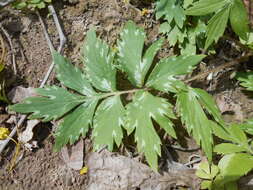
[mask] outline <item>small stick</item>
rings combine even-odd
[[[13,70],[15,75],[17,74],[16,60],[15,57],[15,50],[11,39],[8,33],[2,25],[0,22],[0,29],[1,29],[3,33],[6,37],[9,43],[11,49],[12,57]]]
[[[195,80],[204,78],[205,77],[211,73],[220,71],[226,68],[231,67],[240,63],[247,60],[249,57],[253,56],[253,52],[249,53],[241,57],[226,63],[214,68],[214,69],[209,70],[199,74],[191,78],[185,80],[184,82],[188,83]]]
[[[51,54],[53,52],[54,48],[51,40],[48,33],[44,22],[39,12],[37,10],[36,13],[38,17],[40,22],[43,29],[43,32],[45,37],[47,41],[47,43],[49,47]]]
[[[21,115],[21,117],[18,122],[16,126],[14,127],[9,136],[9,137],[0,144],[0,154],[4,149],[5,147],[11,139],[16,133],[18,128],[22,125],[25,120],[27,116],[25,115]]]
[[[189,163],[184,164],[184,166],[188,166],[201,162],[202,158],[197,158],[193,160],[188,162]]]
[[[52,14],[53,18],[54,21],[59,35],[60,40],[60,44],[57,50],[60,54],[62,52],[63,46],[64,46],[66,42],[66,38],[61,27],[60,23],[54,8],[52,5],[49,5],[48,7],[51,14]],[[40,19],[41,24],[43,28],[44,33],[48,43],[51,53],[52,55],[53,49],[54,49],[51,41],[47,31],[44,23],[39,13],[37,13]],[[40,86],[41,89],[45,84],[53,70],[54,66],[54,62],[53,61],[49,68]]]
[[[6,50],[4,42],[2,36],[0,35],[1,48],[2,52],[1,51],[2,54],[0,60],[0,64],[4,64],[4,59],[6,55]]]
[[[182,146],[172,145],[167,145],[170,147],[176,150],[184,152],[192,152],[197,151],[201,148],[194,148],[190,149],[181,147]]]
[[[60,40],[60,44],[58,48],[58,52],[61,52],[66,42],[66,38],[64,35],[59,23],[59,21],[55,12],[51,12],[54,9],[52,5],[49,5],[51,10],[51,11],[50,11],[53,15],[54,21],[56,25],[57,30],[59,34]],[[47,31],[44,23],[40,16],[40,15],[37,11],[37,15],[38,15],[43,28],[43,31],[49,47],[52,54],[53,49],[54,49],[51,41]],[[18,128],[21,126],[27,117],[27,115],[21,115],[21,117],[17,124],[13,129],[9,136],[10,137],[12,138],[16,133]],[[44,78],[40,86],[41,89],[45,84],[49,77],[49,76],[53,69],[54,65],[53,61]],[[0,144],[0,155],[10,140],[10,138],[8,138],[1,143],[3,144]]]
[[[37,10],[36,13],[38,17],[40,22],[43,29],[43,32],[48,44],[51,54],[53,53],[54,48],[51,40],[50,39],[49,35],[46,28],[45,24],[42,18],[41,17],[40,13]],[[54,64],[53,61],[49,68],[41,83],[39,87],[42,88],[45,84],[49,77],[54,67]]]
[[[60,54],[62,50],[64,45],[65,45],[66,41],[67,41],[65,36],[64,34],[58,18],[55,10],[53,6],[54,5],[49,5],[48,8],[53,17],[55,23],[59,36],[60,40],[60,44],[57,50]]]
[[[9,4],[15,1],[16,0],[2,0],[4,1],[0,1],[0,8],[1,8],[8,5]]]

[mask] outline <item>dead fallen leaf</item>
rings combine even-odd
[[[27,149],[31,151],[36,148],[39,148],[38,143],[37,141],[31,141],[31,142],[23,144]]]
[[[89,180],[87,190],[116,190],[133,190],[137,189],[144,190],[167,190],[178,185],[191,187],[198,190],[199,180],[195,175],[195,169],[188,169],[165,173],[162,175],[153,171],[146,165],[124,156],[118,155],[116,153],[112,153],[106,150],[104,150],[99,153],[90,153],[87,160],[87,166],[89,170],[87,174]]]
[[[38,120],[29,120],[28,119],[27,124],[25,131],[23,131],[20,135],[19,133],[18,140],[23,143],[25,143],[23,144],[30,142],[28,141],[32,140],[33,136],[33,130],[36,125],[41,121]]]
[[[234,113],[230,119],[228,120],[232,120],[228,122],[231,122],[235,121],[242,122],[244,118],[242,109],[240,104],[233,101],[234,100],[227,95],[229,94],[218,94],[216,98],[216,102],[222,114],[223,113],[230,112]]]
[[[10,117],[6,122],[6,123],[11,124],[16,124],[17,122],[17,117],[15,115],[11,115]]]
[[[78,170],[82,169],[83,165],[84,149],[84,144],[82,139],[75,144],[71,146],[70,150],[70,154],[69,155],[68,148],[65,146],[61,149],[62,157],[64,161],[68,167],[74,169],[74,170]]]

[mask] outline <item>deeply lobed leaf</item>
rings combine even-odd
[[[166,92],[171,91],[169,92],[174,92],[174,93],[178,91],[177,88],[180,89],[186,89],[185,85],[181,81],[176,79],[177,76],[182,75],[189,73],[193,70],[195,65],[199,63],[205,56],[203,55],[192,55],[190,56],[180,56],[176,57],[174,56],[160,60],[160,61],[155,67],[151,73],[147,81],[147,86],[150,87]]]
[[[207,110],[209,114],[213,116],[216,121],[223,126],[225,125],[221,115],[221,113],[212,96],[207,93],[207,92],[203,90],[198,88],[194,88],[193,90],[196,94],[201,105]]]
[[[145,77],[153,61],[154,57],[156,53],[160,48],[163,42],[163,38],[159,40],[149,47],[142,58],[143,51],[144,45],[144,41],[146,36],[143,30],[135,25],[133,22],[129,21],[125,26],[122,33],[121,34],[121,40],[118,41],[119,57],[120,65],[124,72],[126,72],[131,83],[139,87],[142,87],[144,83]]]
[[[114,54],[106,43],[101,41],[100,39],[96,37],[95,28],[91,28],[87,33],[85,44],[82,49],[83,55],[83,60],[85,67],[86,72],[93,86],[102,91],[115,91],[116,89],[116,71],[113,65],[114,58]]]
[[[124,124],[125,109],[124,108],[121,102],[120,97],[121,96],[113,96],[104,100],[99,106],[96,111],[96,112],[93,123],[93,131],[92,135],[94,140],[94,149],[97,150],[103,146],[103,145],[107,145],[109,150],[112,151],[114,143],[115,141],[118,147],[122,143],[123,133],[121,128]]]
[[[81,94],[88,96],[91,96],[95,94],[95,92],[84,74],[80,69],[74,66],[65,58],[58,53],[59,52],[54,51],[53,54],[53,59],[56,66],[56,70],[57,74],[56,76],[59,81],[65,86],[78,92]]]
[[[179,28],[182,28],[185,20],[186,18],[183,9],[178,1],[174,0],[169,0],[171,1],[165,0],[161,0],[157,2],[156,7],[156,18],[158,19],[162,17],[163,17],[167,20],[170,25],[173,20],[174,20],[176,24]]]
[[[212,147],[213,143],[212,134],[212,127],[213,123],[209,120],[208,119],[203,110],[197,98],[197,95],[190,89],[189,91],[181,92],[177,94],[177,110],[180,114],[182,122],[186,125],[187,130],[190,135],[191,133],[194,139],[195,139],[197,143],[201,145],[204,151],[207,156],[209,161],[213,160],[212,159]]]
[[[174,107],[163,98],[157,97],[148,92],[146,88],[135,93],[132,102],[126,106],[126,112],[119,95],[126,92],[116,92],[116,71],[114,67],[114,56],[108,45],[97,38],[93,28],[87,34],[86,42],[83,51],[83,56],[85,64],[85,72],[73,66],[64,58],[60,54],[54,53],[54,61],[56,65],[57,77],[63,85],[79,93],[80,95],[69,93],[66,89],[58,87],[50,87],[43,89],[37,89],[38,97],[27,98],[24,103],[15,105],[12,108],[16,111],[23,113],[32,113],[32,118],[41,118],[45,121],[62,118],[64,118],[56,132],[56,143],[55,148],[58,150],[67,143],[73,144],[81,135],[85,136],[90,126],[93,127],[94,150],[96,150],[106,144],[109,150],[113,150],[114,142],[119,146],[123,138],[122,125],[126,129],[129,134],[135,131],[135,139],[137,143],[138,150],[144,153],[150,166],[157,171],[157,158],[161,153],[161,141],[154,127],[157,123],[166,133],[176,138],[175,131],[171,120],[176,118],[172,109]],[[152,88],[165,92],[173,92],[178,94],[178,109],[181,113],[183,122],[187,125],[188,130],[203,147],[210,161],[212,144],[212,128],[213,122],[208,120],[201,106],[203,106],[219,123],[221,119],[217,107],[213,106],[214,103],[208,95],[200,90],[189,88],[181,81],[176,77],[192,72],[196,64],[204,58],[204,55],[194,56],[181,56],[169,58],[161,60],[151,73],[149,77],[147,76],[155,55],[158,50],[162,45],[163,39],[157,41],[149,47],[143,54],[145,35],[143,31],[131,22],[128,22],[124,29],[119,42],[119,63],[121,67],[128,75],[131,82],[138,87],[142,87],[146,84],[147,87]]]
[[[157,170],[158,165],[157,164],[157,155],[161,155],[161,150],[160,148],[161,142],[159,137],[154,129],[152,119],[156,121],[168,134],[175,138],[177,137],[173,128],[173,124],[169,118],[175,118],[172,109],[172,105],[168,103],[164,98],[155,97],[148,92],[142,91],[144,92],[137,92],[133,98],[133,102],[127,105],[127,115],[125,127],[130,135],[135,129],[135,139],[137,143],[138,151],[143,152],[148,162],[152,169]]]
[[[11,106],[10,107],[11,110],[22,113],[32,113],[30,117],[28,118],[33,119],[43,119],[43,121],[46,121],[55,120],[61,117],[68,112],[77,106],[85,101],[85,97],[83,96],[78,95],[69,93],[68,91],[62,88],[55,86],[51,86],[53,87],[40,88],[36,89],[36,93],[42,97],[32,97],[28,98],[22,103]]]
[[[56,134],[56,140],[54,148],[58,151],[59,150],[66,144],[69,142],[71,144],[75,143],[78,139],[80,135],[85,136],[89,128],[89,127],[92,123],[94,112],[97,104],[97,100],[95,98],[94,100],[86,101],[86,102],[82,104],[70,113],[63,118],[63,120],[58,127],[55,136]]]

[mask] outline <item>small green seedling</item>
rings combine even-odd
[[[42,9],[46,7],[46,3],[47,4],[52,2],[52,0],[17,0],[12,4],[14,8],[21,10],[29,10],[33,11],[37,9]]]

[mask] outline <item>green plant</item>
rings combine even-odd
[[[39,97],[32,97],[28,98],[22,103],[11,106],[10,109],[21,113],[33,113],[28,117],[31,119],[41,119],[44,121],[56,120],[62,118],[63,120],[60,124],[56,133],[56,140],[55,149],[58,150],[67,143],[73,144],[78,139],[80,135],[85,136],[90,126],[92,129],[92,135],[95,151],[107,144],[108,150],[113,150],[114,141],[118,147],[122,142],[123,134],[122,126],[126,130],[128,135],[134,133],[136,143],[139,152],[143,152],[150,166],[157,171],[157,163],[158,155],[161,155],[161,140],[153,125],[158,125],[169,135],[176,138],[173,120],[177,118],[173,110],[173,106],[169,101],[160,95],[170,93],[174,94],[176,99],[176,110],[187,130],[202,147],[210,162],[212,159],[212,147],[213,143],[212,134],[212,129],[214,125],[222,129],[223,122],[217,106],[211,96],[203,90],[188,86],[177,77],[192,72],[193,68],[206,56],[200,55],[178,56],[168,57],[160,60],[152,70],[153,59],[163,43],[163,39],[156,41],[143,52],[144,48],[145,34],[143,30],[130,21],[125,26],[118,41],[117,46],[118,51],[116,53],[104,42],[97,38],[94,29],[90,29],[87,34],[85,43],[82,51],[83,57],[83,68],[80,69],[70,64],[68,60],[55,52],[53,58],[56,65],[57,78],[64,86],[76,92],[77,93],[69,92],[67,89],[55,86],[50,86],[43,88],[35,89]],[[119,71],[124,72],[133,86],[132,90],[119,90],[117,85],[116,74]],[[132,94],[132,98],[130,102],[124,98],[126,94]],[[205,111],[207,111],[215,121],[210,120]]]
[[[22,10],[30,10],[41,9],[45,8],[47,3],[51,3],[53,1],[51,0],[17,0],[12,4],[14,8]]]
[[[219,161],[218,166],[212,165],[210,169],[209,163],[203,163],[200,167],[196,174],[199,177],[203,179],[202,186],[203,189],[216,190],[229,190],[238,189],[236,181],[241,177],[245,175],[253,169],[253,154],[252,145],[246,135],[242,129],[245,125],[252,129],[253,125],[241,124],[233,124],[224,130],[218,127],[213,128],[215,135],[222,139],[227,141],[219,144],[214,147],[214,152],[223,156]]]
[[[197,47],[206,49],[212,45],[214,41],[217,42],[219,38],[223,35],[229,20],[233,30],[243,41],[248,41],[249,33],[249,22],[247,12],[242,0],[201,0],[197,1],[189,0],[158,0],[156,4],[156,18],[158,19],[162,18],[166,21],[160,25],[160,33],[166,34],[170,45],[175,47],[176,43],[181,50],[181,54],[196,54]]]
[[[217,166],[213,164],[211,166],[207,163],[202,163],[196,173],[197,176],[203,179],[201,186],[202,189],[215,190],[237,190],[237,180],[248,173],[253,169],[253,146],[252,139],[248,138],[246,134],[253,135],[253,120],[251,119],[246,122],[241,124],[233,124],[225,128],[221,128],[217,126],[213,125],[213,131],[215,135],[224,141],[213,148],[215,153],[223,155],[219,161]],[[248,88],[246,89],[253,92],[253,75],[252,71],[247,73],[238,73],[236,77],[241,83],[242,86]]]
[[[196,54],[197,47],[203,47],[202,43],[204,36],[205,31],[206,33],[206,25],[203,19],[197,18],[191,19],[187,18],[184,12],[184,8],[186,8],[193,3],[191,1],[173,0],[169,1],[165,0],[159,0],[156,4],[156,19],[161,19],[166,20],[160,26],[160,33],[165,34],[167,37],[170,46],[175,46],[177,43],[179,48],[182,55],[189,55]]]
[[[249,22],[247,12],[244,5],[242,0],[199,0],[201,1],[194,2],[191,7],[186,10],[186,15],[201,16],[213,13],[215,14],[212,17],[208,22],[206,34],[207,38],[205,44],[205,48],[207,48],[215,41],[216,43],[223,34],[227,25],[228,21],[229,20],[233,30],[241,39],[247,40],[249,31]]]
[[[213,184],[215,178],[219,172],[219,170],[218,166],[213,164],[209,165],[209,163],[207,162],[202,162],[201,164],[200,162],[199,168],[196,172],[196,174],[199,178],[203,179],[202,183],[201,184],[201,189],[205,189],[212,190]]]

